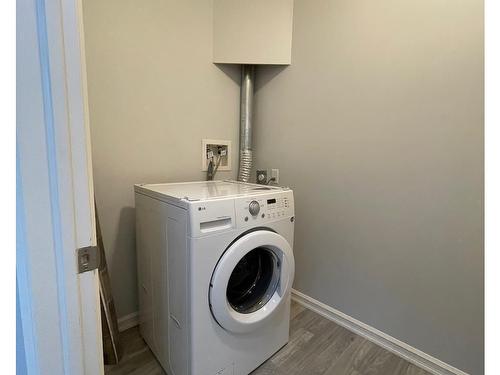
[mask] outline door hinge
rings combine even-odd
[[[99,250],[97,246],[87,246],[89,247],[84,247],[77,249],[78,267],[78,273],[81,273],[93,270],[98,268],[100,263]]]

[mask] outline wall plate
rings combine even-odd
[[[279,169],[274,168],[270,170],[272,171],[271,172],[270,179],[274,179],[272,181],[272,183],[278,185],[279,183]]]
[[[202,171],[207,171],[209,162],[209,160],[207,157],[207,153],[210,149],[217,156],[217,149],[219,146],[227,148],[227,155],[222,157],[221,163],[218,168],[218,171],[231,171],[231,153],[232,155],[231,141],[227,140],[207,139],[202,139],[201,152]]]

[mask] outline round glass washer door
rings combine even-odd
[[[224,253],[217,265],[212,276],[209,295],[211,311],[215,319],[224,329],[238,333],[243,333],[252,331],[263,325],[286,299],[290,291],[294,275],[294,260],[291,246],[283,237],[276,233],[268,230],[258,230],[249,233],[236,240]]]

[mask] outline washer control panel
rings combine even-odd
[[[251,197],[244,197],[235,200],[236,225],[240,226],[253,225],[253,226],[262,224],[268,221],[272,221],[294,216],[293,191],[282,191],[284,192],[263,195],[259,195]]]

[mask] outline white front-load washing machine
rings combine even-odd
[[[294,259],[292,250],[294,222],[294,207],[293,192],[287,188],[265,186],[228,181],[204,181],[187,183],[135,185],[137,239],[138,280],[140,311],[140,332],[168,375],[247,375],[287,343],[289,335],[290,295],[294,274]]]

